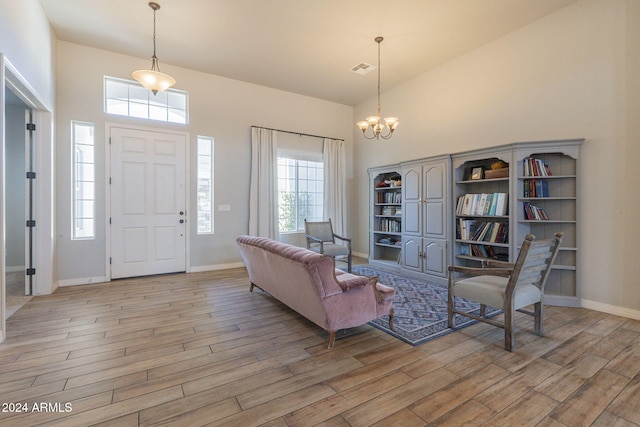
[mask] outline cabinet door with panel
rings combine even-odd
[[[448,213],[449,171],[450,160],[447,156],[402,164],[403,188],[403,268],[409,270],[442,278],[446,277],[446,268],[449,261],[447,241],[450,221]]]

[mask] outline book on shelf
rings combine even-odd
[[[523,176],[553,176],[548,165],[547,162],[541,159],[533,158],[530,157],[523,159]]]
[[[456,214],[463,216],[503,216],[507,214],[508,198],[508,193],[468,193],[458,197],[456,207]]]
[[[508,224],[503,221],[497,221],[495,222],[482,222],[469,237],[468,239],[462,239],[467,240],[492,243],[508,243]]]
[[[527,198],[540,197],[549,197],[548,181],[543,179],[525,179],[523,185],[523,196]]]
[[[475,232],[476,228],[476,220],[473,220],[461,218],[459,220],[459,238],[462,240],[470,240]]]
[[[526,220],[550,220],[546,212],[543,208],[533,205],[528,202],[523,202],[524,211],[524,215]]]
[[[379,221],[379,226],[378,231],[400,233],[401,231],[401,221],[393,219],[381,218]]]
[[[377,198],[378,203],[395,204],[400,204],[401,202],[401,193],[397,191],[384,191],[386,192],[382,192],[378,193]]]

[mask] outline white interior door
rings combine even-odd
[[[186,135],[148,131],[135,129],[111,127],[111,278],[119,278],[186,271],[186,196],[185,187]]]

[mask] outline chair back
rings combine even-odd
[[[321,221],[313,222],[305,220],[305,232],[307,243],[307,247],[309,247],[311,243],[315,243],[309,239],[309,235],[310,236],[323,242],[328,242],[335,243],[334,235],[332,227],[331,218],[326,221]]]
[[[542,294],[544,294],[544,287],[559,249],[563,236],[563,232],[556,232],[553,238],[544,240],[536,241],[534,235],[528,234],[525,238],[508,283],[505,297],[509,300],[519,285],[532,284],[539,288]]]

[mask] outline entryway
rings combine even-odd
[[[110,186],[110,271],[112,279],[186,271],[186,218],[186,161],[188,134],[184,133],[109,125],[111,163]]]

